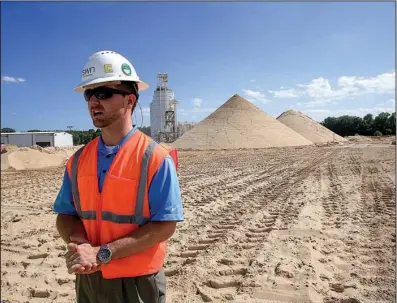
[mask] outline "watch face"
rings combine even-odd
[[[99,253],[99,255],[98,256],[101,261],[101,262],[106,263],[110,261],[111,255],[111,251],[110,249],[105,247],[101,247]]]

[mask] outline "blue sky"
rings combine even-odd
[[[81,71],[90,55],[100,50],[114,50],[127,57],[133,64],[141,79],[149,83],[150,89],[141,93],[140,99],[144,112],[143,125],[149,125],[149,107],[157,81],[157,72],[168,72],[170,87],[174,89],[176,98],[179,102],[179,121],[200,121],[235,94],[241,95],[274,117],[289,109],[301,110],[320,122],[326,117],[346,114],[362,116],[369,112],[394,111],[395,103],[395,3],[309,3],[234,2],[205,3],[201,2],[183,3],[154,3],[48,2],[1,2],[1,9],[1,103],[1,126],[14,128],[20,131],[31,129],[66,129],[67,124],[79,129],[93,128],[83,97],[72,89],[80,82]],[[138,111],[137,124],[141,124],[141,115]]]

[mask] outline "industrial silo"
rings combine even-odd
[[[153,100],[150,104],[150,115],[151,137],[155,140],[159,142],[171,142],[175,140],[177,136],[177,131],[176,106],[177,102],[174,98],[174,91],[170,88],[167,87],[168,75],[164,73],[159,73],[157,77],[158,79],[158,84],[154,92]]]

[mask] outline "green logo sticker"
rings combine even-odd
[[[129,65],[125,63],[123,64],[122,64],[121,68],[124,74],[128,76],[132,75],[131,74],[131,69]]]

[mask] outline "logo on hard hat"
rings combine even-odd
[[[121,68],[124,74],[128,76],[132,75],[131,74],[131,69],[129,65],[125,63],[123,64],[122,64]]]
[[[106,64],[105,63],[104,68],[105,73],[112,73],[113,71],[112,64]]]
[[[88,68],[83,69],[82,73],[83,77],[87,77],[92,76],[93,73],[95,73],[95,67],[86,67]]]

